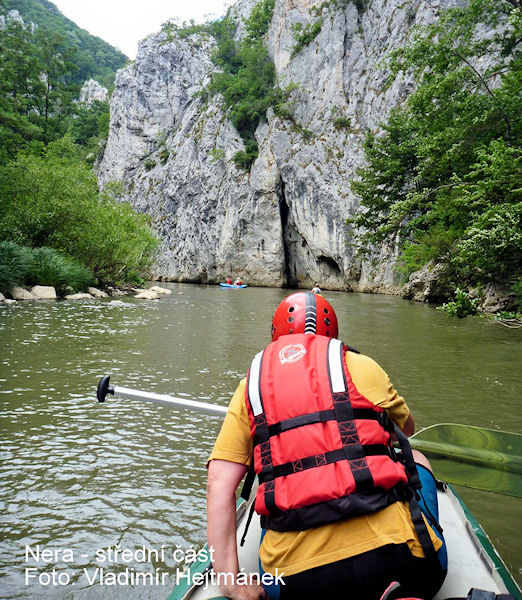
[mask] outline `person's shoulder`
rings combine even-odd
[[[346,360],[349,367],[350,367],[350,364],[358,366],[362,366],[367,368],[374,369],[382,370],[382,368],[374,359],[369,356],[352,349],[348,348],[345,354]]]

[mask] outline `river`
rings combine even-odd
[[[108,396],[106,404],[95,402],[96,385],[101,376],[109,373],[114,384],[226,405],[255,353],[269,341],[272,312],[288,291],[265,288],[222,290],[217,286],[162,284],[174,293],[155,302],[124,298],[120,306],[109,299],[18,304],[0,307],[1,523],[0,598],[162,598],[171,587],[180,565],[178,559],[205,543],[205,463],[220,425],[220,419]],[[522,333],[478,318],[450,319],[432,307],[387,296],[326,292],[339,318],[341,339],[379,361],[415,414],[417,429],[438,422],[455,422],[517,432],[522,431],[519,393],[522,358]],[[514,498],[463,488],[457,488],[500,552],[519,584],[522,580],[521,501]],[[164,585],[99,585],[97,566],[119,574],[154,572]],[[110,556],[106,548],[129,552]],[[138,551],[154,550],[152,556],[142,557]]]

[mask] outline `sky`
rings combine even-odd
[[[149,34],[160,31],[162,24],[168,20],[177,18],[180,22],[194,20],[199,23],[222,16],[232,1],[218,0],[51,0],[65,16],[90,33],[99,37],[119,49],[131,59],[136,57],[138,42]]]

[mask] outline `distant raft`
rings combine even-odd
[[[238,285],[236,284],[229,284],[222,282],[220,283],[220,287],[230,289],[236,289],[245,288],[248,286],[245,284]]]

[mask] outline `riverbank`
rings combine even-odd
[[[443,304],[433,292],[432,286],[419,280],[417,286],[405,286],[402,293],[392,293],[368,291],[362,293],[395,296],[399,295],[404,299],[422,303],[433,304],[451,316],[455,316],[461,318],[465,316],[479,316],[489,319],[506,327],[515,329],[522,327],[522,317],[520,313],[509,310],[513,303],[513,298],[505,293],[504,289],[492,284],[483,290],[473,290],[465,295],[468,308],[462,306],[462,300],[451,301]],[[107,286],[102,289],[93,287],[88,287],[86,292],[80,292],[68,294],[62,297],[57,294],[54,287],[37,285],[30,287],[14,287],[11,291],[10,298],[6,298],[0,291],[0,306],[33,301],[89,300],[112,297],[116,299],[111,302],[119,302],[121,297],[125,296],[148,300],[157,300],[164,296],[173,293],[170,289],[156,285],[146,288],[141,288],[130,286],[123,286],[119,287]],[[323,290],[327,292],[338,292],[341,290]],[[345,292],[349,294],[354,292]]]
[[[11,298],[7,298],[0,292],[0,304],[15,304],[18,302],[48,300],[86,300],[98,298],[132,296],[138,299],[157,300],[162,296],[172,294],[172,290],[158,286],[153,286],[149,288],[121,287],[115,287],[109,286],[104,289],[89,287],[86,292],[80,292],[65,295],[63,298],[58,296],[54,287],[37,285],[30,288],[15,286],[11,291]]]

